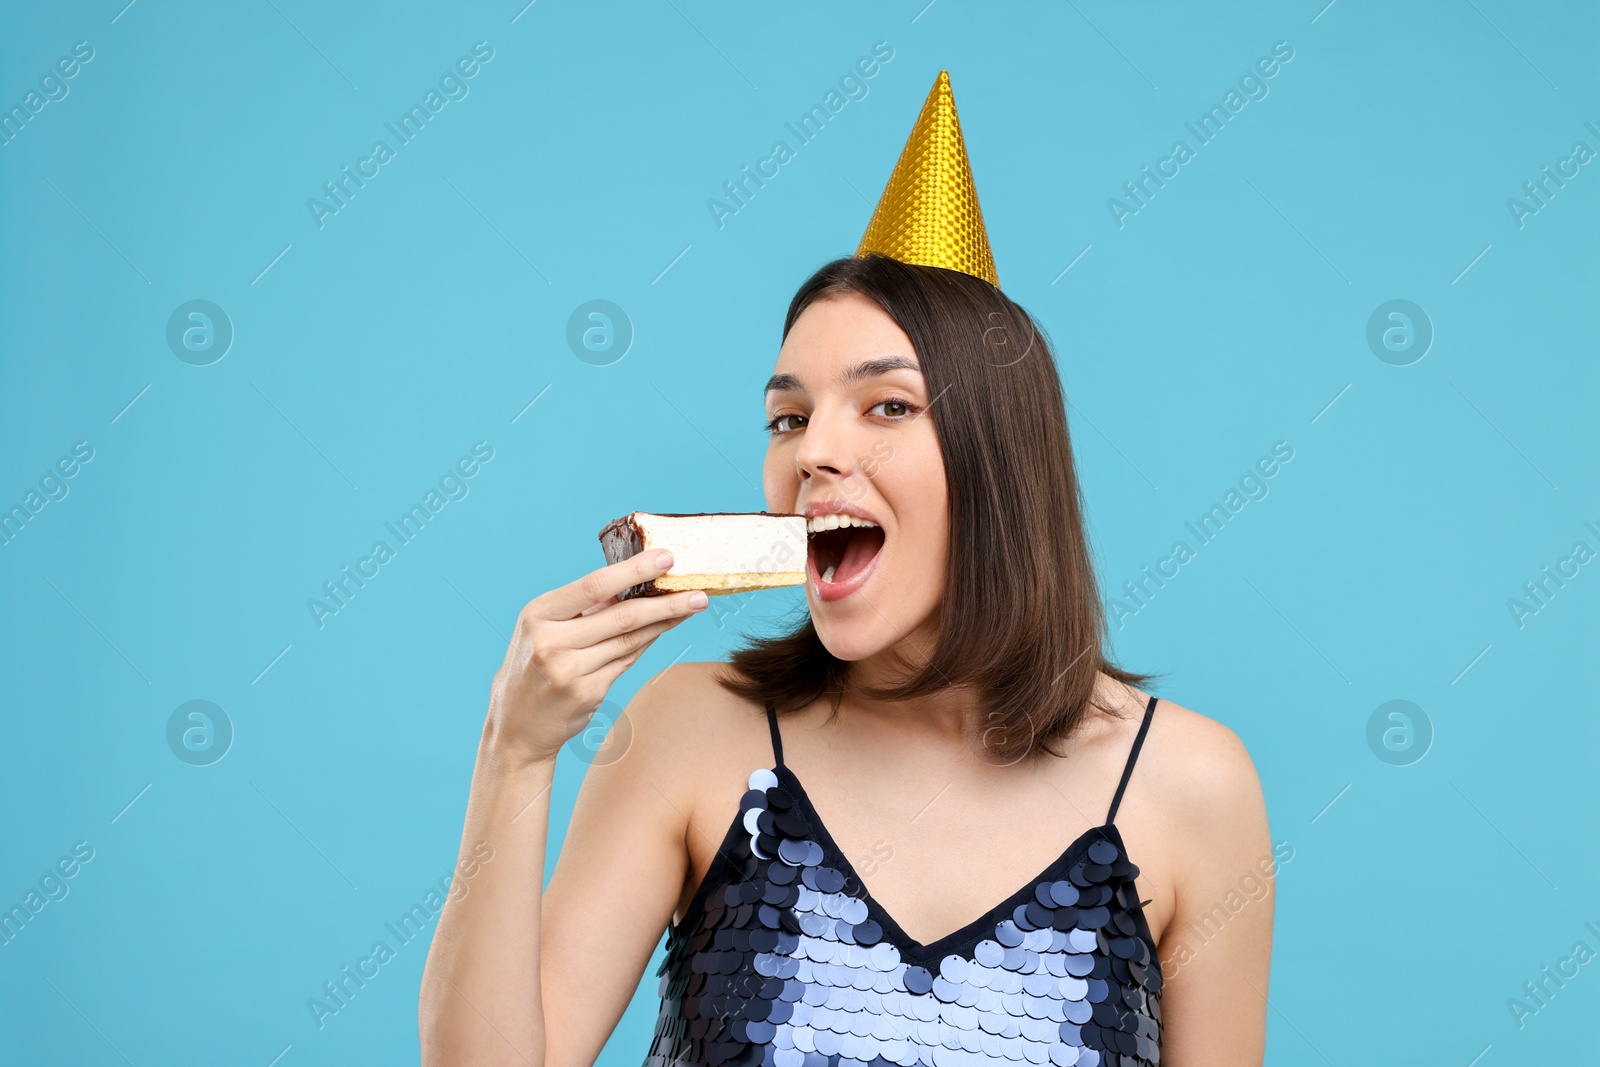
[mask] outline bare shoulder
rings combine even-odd
[[[606,827],[601,836],[614,833],[614,819],[643,817],[662,838],[689,842],[691,851],[707,829],[703,810],[731,793],[735,808],[751,766],[769,765],[767,731],[761,709],[723,687],[716,680],[725,663],[680,662],[663,669],[643,683],[619,712],[603,707],[586,731],[568,745],[581,745],[580,757],[587,765],[573,821],[593,821]]]
[[[661,671],[641,686],[624,711],[638,756],[615,764],[631,781],[621,789],[649,789],[648,799],[663,814],[685,857],[684,877],[672,915],[680,916],[709,869],[732,818],[736,818],[752,769],[774,765],[771,738],[762,705],[725,688],[718,679],[738,677],[726,661],[677,663]]]
[[[1158,701],[1140,761],[1150,761],[1151,779],[1159,779],[1159,786],[1173,792],[1173,799],[1209,804],[1245,802],[1261,793],[1257,771],[1248,750],[1235,731],[1215,719],[1164,698]]]
[[[723,768],[743,768],[747,777],[750,766],[771,764],[769,735],[762,706],[726,689],[717,679],[736,676],[730,663],[718,662],[681,662],[668,666],[643,683],[624,708],[630,755],[637,754],[635,769],[646,769],[667,795],[687,811],[697,807],[705,790],[721,784]]]
[[[1240,816],[1262,807],[1262,793],[1257,770],[1245,745],[1234,730],[1218,720],[1162,697],[1157,704],[1138,764],[1145,789],[1157,799],[1166,819],[1195,830],[1237,824]]]
[[[1163,1058],[1170,1061],[1261,1065],[1267,1006],[1261,991],[1267,987],[1274,917],[1276,851],[1272,844],[1261,786],[1253,760],[1237,732],[1216,719],[1165,699],[1158,702],[1135,776],[1142,776],[1147,807],[1139,814],[1139,832],[1156,864],[1152,929],[1158,941],[1162,976]]]
[[[1271,851],[1270,833],[1262,788],[1254,762],[1237,732],[1215,719],[1163,698],[1158,702],[1135,775],[1140,781],[1141,820],[1171,858],[1169,874],[1190,898],[1209,900],[1224,888],[1223,883]]]
[[[717,662],[680,662],[668,666],[646,681],[630,700],[625,711],[636,734],[648,734],[650,743],[671,756],[681,757],[696,751],[726,746],[759,726],[762,738],[767,734],[761,706],[723,687],[718,678],[737,676],[729,663]]]

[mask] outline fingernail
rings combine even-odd
[[[659,568],[664,571],[670,568],[673,562],[673,558],[671,552],[667,550],[661,550],[656,553],[656,561]]]
[[[708,596],[705,592],[696,590],[692,593],[689,598],[690,607],[695,610],[699,610],[705,608],[708,603]]]

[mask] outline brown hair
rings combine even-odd
[[[784,713],[832,694],[834,714],[849,687],[877,700],[904,700],[960,684],[977,690],[986,710],[981,746],[987,754],[1010,762],[1024,758],[1069,735],[1087,715],[1099,671],[1123,683],[1142,684],[1154,676],[1123,671],[1106,657],[1107,626],[1086,536],[1083,505],[1070,446],[1064,396],[1048,337],[1024,309],[986,281],[964,273],[870,254],[827,262],[802,285],[790,304],[782,333],[785,339],[804,309],[819,299],[848,292],[861,294],[880,306],[909,337],[923,370],[948,485],[950,550],[936,646],[921,667],[905,662],[898,686],[851,687],[848,662],[835,658],[822,643],[808,612],[796,630],[773,637],[751,638],[729,658],[740,677],[718,677],[724,688]]]

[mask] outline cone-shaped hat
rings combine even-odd
[[[979,277],[998,287],[997,276],[974,185],[947,70],[939,72],[857,250],[856,257],[876,252],[904,262],[952,269]]]

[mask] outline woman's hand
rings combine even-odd
[[[663,574],[672,564],[671,552],[656,549],[595,570],[574,581],[538,596],[522,608],[504,660],[493,680],[484,742],[500,756],[526,762],[553,762],[561,746],[584,728],[617,678],[663,633],[707,605],[707,593],[697,590],[618,601],[618,593]]]

